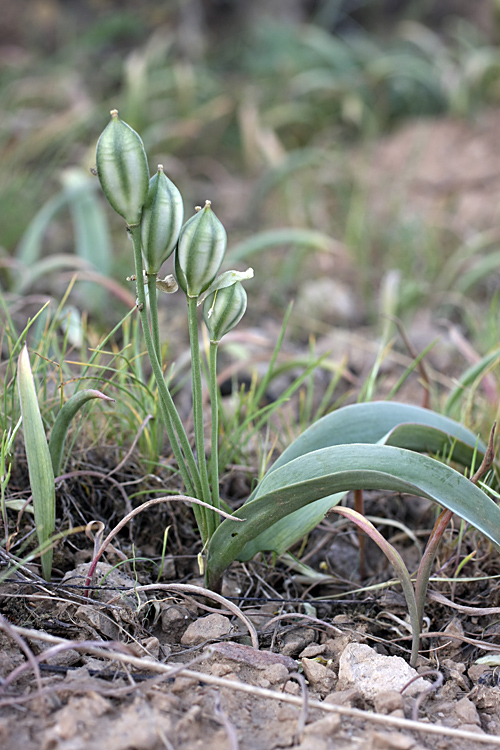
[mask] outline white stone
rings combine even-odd
[[[401,657],[380,655],[366,644],[350,643],[340,656],[338,690],[344,690],[354,687],[362,694],[365,699],[372,701],[378,694],[393,690],[400,691],[410,680],[418,675],[415,669],[409,666]],[[404,695],[409,696],[416,696],[429,687],[429,683],[420,677],[405,690]]]

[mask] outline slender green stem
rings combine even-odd
[[[138,305],[146,346],[156,382],[160,398],[160,407],[167,434],[185,486],[188,493],[199,496],[201,492],[201,480],[197,465],[183,425],[165,381],[160,363],[157,356],[149,324],[147,312],[142,260],[140,226],[133,226],[129,228],[133,240],[137,282]],[[195,510],[196,519],[203,537],[204,519],[199,511]]]
[[[212,501],[215,508],[220,509],[219,486],[219,464],[218,455],[219,447],[218,443],[219,439],[219,425],[218,402],[219,392],[217,382],[217,362],[218,342],[210,341],[209,368],[210,391],[211,413],[211,446],[210,475],[212,494]],[[217,513],[215,516],[216,527],[220,522],[220,517]]]
[[[163,372],[162,349],[161,344],[159,323],[158,314],[158,292],[156,286],[157,274],[149,273],[147,275],[149,307],[149,314],[151,325],[153,343],[162,372]],[[162,429],[157,430],[157,443],[159,452],[161,452],[161,448],[163,437]],[[162,422],[164,423],[163,415]]]
[[[162,362],[161,347],[158,314],[158,307],[156,283],[157,278],[157,274],[150,274],[148,277],[148,289],[149,299],[150,315],[152,335],[153,342],[159,363],[161,368]]]
[[[203,408],[201,366],[197,312],[197,297],[187,297],[188,303],[188,316],[191,353],[192,384],[193,394],[193,418],[195,437],[195,443],[202,486],[202,500],[208,504],[212,504],[205,453]],[[216,527],[215,514],[203,509],[205,513],[207,533],[207,537],[203,539],[204,542],[211,537]]]

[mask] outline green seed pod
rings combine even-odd
[[[215,277],[220,267],[224,257],[227,241],[226,233],[222,224],[211,209],[210,201],[206,201],[204,209],[198,208],[196,214],[186,222],[181,231],[178,243],[175,262],[177,279],[181,288],[190,297],[198,297],[211,283]]]
[[[177,242],[182,225],[184,209],[181,195],[175,184],[163,173],[163,165],[158,165],[158,171],[150,180],[147,198],[143,208],[141,222],[141,233],[142,245],[148,274],[156,274],[165,260],[170,256]]]
[[[218,290],[214,292],[206,298],[203,304],[203,316],[212,342],[219,342],[223,336],[235,327],[244,315],[247,305],[247,294],[240,281],[234,284]]]
[[[132,128],[118,118],[118,110],[111,110],[112,119],[101,135],[97,144],[96,163],[98,176],[104,193],[109,203],[116,212],[125,219],[128,225],[135,225],[139,223],[143,206],[148,195],[149,179],[149,172],[146,153],[141,138]]]

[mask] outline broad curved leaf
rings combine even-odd
[[[422,424],[440,431],[450,436],[449,447],[456,440],[473,449],[477,446],[479,453],[483,454],[487,446],[472,432],[456,421],[424,408],[407,404],[390,402],[370,402],[346,406],[327,415],[309,427],[287,448],[269,470],[271,472],[299,456],[328,446],[352,443],[377,443],[393,429],[404,423]]]
[[[366,443],[376,443],[390,445],[424,453],[438,454],[465,466],[470,466],[477,447],[477,467],[487,447],[474,434],[455,421],[423,408],[405,404],[382,402],[372,402],[344,407],[323,418],[306,430],[282,455],[271,468],[269,474],[300,455],[335,444]],[[272,551],[278,555],[282,554],[313,529],[322,521],[326,513],[340,502],[346,493],[342,492],[324,497],[286,516],[266,529],[246,546],[243,554],[247,560],[260,551]],[[250,496],[249,501],[261,495],[263,486],[262,481]]]
[[[481,490],[452,468],[429,457],[407,450],[385,445],[352,444],[332,446],[308,453],[267,474],[259,486],[259,496],[245,504],[235,512],[234,516],[247,519],[236,526],[230,521],[224,521],[214,534],[209,544],[207,560],[207,577],[209,585],[217,585],[225,569],[236,559],[249,559],[253,553],[247,555],[246,546],[267,528],[289,514],[326,496],[355,489],[379,489],[404,492],[430,499],[451,510],[483,533],[493,542],[500,545],[500,508]]]

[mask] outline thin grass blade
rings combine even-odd
[[[99,399],[103,401],[115,401],[110,397],[97,390],[91,389],[87,389],[76,393],[66,402],[59,412],[52,428],[49,443],[49,449],[54,477],[59,476],[61,468],[63,449],[68,430],[72,421],[82,406],[92,399]]]
[[[481,379],[487,375],[500,361],[500,348],[496,348],[465,371],[461,377],[457,385],[450,394],[446,402],[444,411],[448,415],[453,414],[456,410],[462,398],[468,394],[470,388],[480,383]]]

